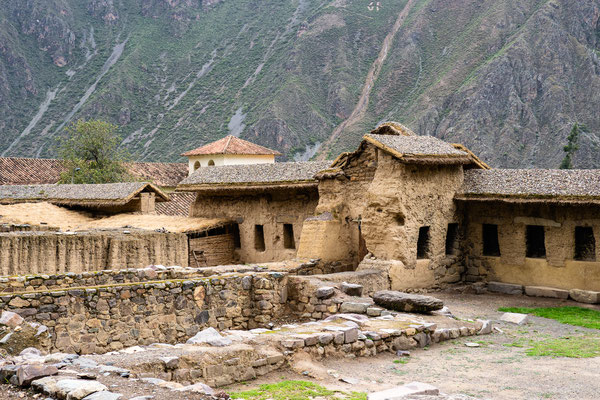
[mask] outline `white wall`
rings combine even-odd
[[[274,155],[244,155],[226,154],[224,155],[206,155],[192,156],[188,157],[188,175],[191,175],[195,171],[194,167],[197,161],[200,162],[200,168],[209,167],[209,162],[212,160],[215,166],[230,165],[247,165],[252,164],[275,163]]]

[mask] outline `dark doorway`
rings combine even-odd
[[[545,230],[543,226],[531,225],[526,225],[526,257],[533,258],[546,258],[545,235]]]
[[[595,239],[593,229],[592,227],[579,227],[575,227],[575,260],[588,261],[596,261]]]
[[[257,251],[264,252],[266,248],[265,246],[264,229],[263,225],[255,225],[255,231],[254,240],[255,248]]]
[[[494,224],[483,224],[482,227],[483,249],[483,256],[491,256],[500,257],[500,249],[498,237],[498,226]]]
[[[417,259],[425,259],[429,258],[430,248],[430,226],[424,226],[419,229],[419,233],[417,247]]]

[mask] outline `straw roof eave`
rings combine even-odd
[[[177,191],[193,192],[204,191],[240,190],[263,190],[289,188],[310,188],[318,186],[318,181],[314,180],[303,180],[301,181],[264,182],[231,183],[221,183],[199,184],[181,184],[177,187]]]
[[[592,196],[575,196],[553,195],[546,195],[524,194],[517,195],[499,194],[485,193],[487,194],[457,194],[453,199],[457,201],[470,202],[501,202],[518,204],[533,203],[561,204],[584,205],[600,205],[600,197]]]
[[[478,156],[465,146],[461,144],[455,143],[453,143],[452,146],[459,150],[464,152],[468,154],[470,157],[473,164],[478,168],[487,170],[491,169],[491,167],[480,159]]]
[[[471,162],[470,157],[466,154],[463,155],[459,154],[426,154],[402,153],[384,144],[372,137],[365,135],[363,138],[364,142],[368,143],[388,153],[399,160],[406,163],[425,164],[443,163],[450,164],[467,164]]]

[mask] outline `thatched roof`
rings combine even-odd
[[[0,185],[24,185],[53,184],[57,183],[60,178],[60,174],[66,171],[65,167],[62,160],[52,159],[26,158],[12,157],[0,157]],[[188,174],[188,165],[185,163],[156,163],[133,162],[124,164],[131,175],[150,181],[159,186],[175,187]]]
[[[469,164],[471,160],[468,154],[441,140],[431,136],[417,136],[368,134],[364,136],[364,141],[373,145],[390,154],[401,161],[407,163],[430,164]]]
[[[205,188],[226,187],[246,188],[257,187],[300,185],[316,185],[315,174],[320,171],[329,167],[330,161],[319,161],[317,162],[291,162],[245,165],[217,166],[198,169],[190,176],[181,182],[177,189],[187,191]]]
[[[149,230],[164,230],[175,233],[199,232],[216,228],[231,224],[232,221],[225,219],[192,218],[181,216],[155,215],[144,214],[120,214],[90,222],[85,224],[79,225],[78,230],[103,229],[118,229],[129,228]]]
[[[418,136],[414,132],[407,127],[400,123],[392,121],[388,121],[378,125],[375,129],[370,132],[370,134],[391,135],[416,136]]]
[[[188,192],[174,192],[169,194],[170,201],[166,202],[157,203],[155,207],[157,215],[181,216],[188,217],[190,213],[191,206],[195,200],[197,194]]]
[[[471,170],[465,171],[465,178],[461,192],[455,197],[459,200],[486,201],[549,202],[580,203],[600,203],[600,170],[555,170],[549,169],[545,170],[537,169],[493,169],[489,170]]]
[[[466,153],[470,156],[471,160],[471,164],[463,166],[467,169],[467,168],[471,168],[486,169],[486,170],[491,169],[491,167],[483,161],[469,149],[465,146],[461,144],[452,144],[453,147],[458,150],[462,151]]]
[[[229,220],[221,219],[189,218],[190,217],[125,213],[97,219],[92,213],[69,209],[45,202],[25,203],[6,205],[0,205],[0,224],[5,223],[39,225],[57,227],[64,231],[86,231],[98,229],[142,229],[151,230],[164,229],[173,233],[195,232],[217,228],[231,223]]]
[[[156,193],[156,202],[168,201],[169,197],[157,187],[151,184],[142,182],[129,182],[127,183],[95,184],[33,185],[10,185],[0,186],[0,203],[6,204],[23,202],[44,201],[56,204],[89,206],[122,205],[130,201],[141,192],[152,192]]]
[[[253,155],[272,155],[279,156],[281,153],[230,135],[221,139],[190,151],[183,153],[182,156],[212,155],[221,154]]]

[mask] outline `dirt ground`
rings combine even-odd
[[[545,318],[531,317],[531,322],[523,327],[500,322],[493,323],[504,332],[489,335],[457,339],[433,345],[428,349],[413,350],[406,365],[393,363],[398,357],[388,353],[372,358],[327,360],[314,366],[318,369],[322,367],[329,372],[329,377],[319,380],[311,379],[291,371],[273,373],[258,380],[225,388],[226,391],[248,390],[262,383],[271,383],[283,379],[295,379],[312,380],[331,389],[347,391],[376,391],[415,381],[432,384],[447,394],[465,394],[481,399],[600,399],[600,358],[572,358],[532,357],[525,354],[527,348],[508,346],[522,338],[538,340],[588,332],[600,336],[598,331],[563,324]],[[482,294],[433,293],[435,297],[441,298],[456,317],[498,320],[502,314],[496,310],[502,306],[543,307],[570,305],[584,306],[576,302],[518,296]],[[347,385],[334,376],[357,379],[358,383]],[[481,347],[471,348],[465,346],[464,342],[479,342]],[[587,306],[599,310],[598,306]]]
[[[469,395],[479,399],[598,399],[600,391],[600,357],[580,359],[570,358],[534,357],[525,355],[527,347],[515,347],[510,345],[524,339],[538,340],[586,333],[600,335],[598,331],[562,324],[550,319],[531,317],[531,322],[523,327],[500,322],[493,323],[504,332],[496,332],[490,335],[463,338],[432,345],[429,349],[412,350],[407,363],[393,363],[399,357],[386,353],[373,358],[356,358],[332,359],[304,364],[309,372],[320,372],[320,380],[289,369],[275,372],[253,381],[221,388],[227,392],[253,389],[263,383],[272,383],[285,379],[306,380],[313,381],[329,388],[345,391],[376,391],[415,381],[425,382],[436,386],[444,393]],[[567,305],[586,306],[570,301],[503,295],[481,295],[440,292],[431,294],[442,299],[456,317],[464,319],[482,318],[497,321],[502,313],[496,310],[504,306],[542,307]],[[11,389],[6,385],[0,385],[0,399],[44,399],[44,396],[28,394]],[[100,381],[115,391],[120,392],[113,385],[123,383],[119,378],[109,379],[102,377]],[[181,398],[169,394],[169,390],[155,388],[154,398]],[[142,387],[148,384],[130,382],[130,390],[124,392],[138,395],[136,385]],[[481,346],[474,348],[466,347],[465,342],[477,342]],[[357,380],[351,384],[341,382],[339,378],[352,378]],[[599,306],[587,306],[599,310]]]

